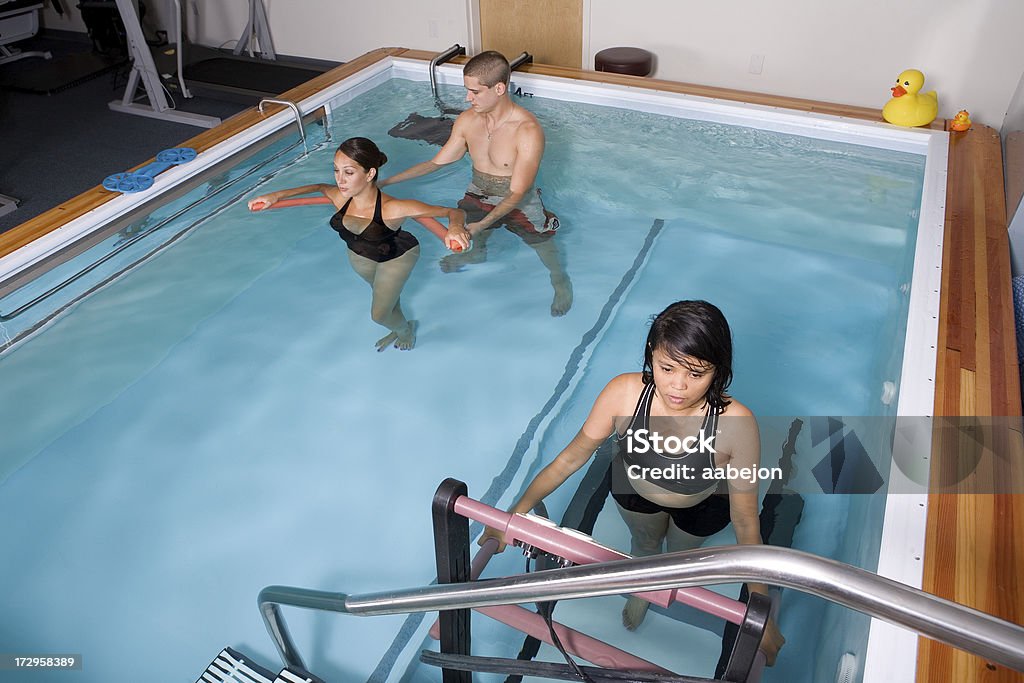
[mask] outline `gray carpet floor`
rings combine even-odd
[[[26,221],[99,184],[108,175],[127,170],[153,157],[161,150],[176,146],[199,133],[202,128],[118,113],[108,109],[108,102],[123,97],[128,70],[126,65],[53,94],[36,94],[0,87],[0,193],[20,200],[17,209],[0,217],[0,233]],[[18,44],[19,48],[50,50],[54,58],[91,51],[91,43],[78,40],[38,36]],[[184,100],[176,94],[177,106],[187,111],[227,118],[244,109],[247,105],[204,98]],[[46,62],[35,57],[0,65],[0,81],[6,76],[30,77],[48,67]]]

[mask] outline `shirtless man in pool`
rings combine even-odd
[[[545,146],[544,132],[534,115],[512,101],[507,90],[511,72],[507,59],[498,52],[488,51],[475,56],[464,66],[464,82],[470,107],[457,117],[449,138],[432,160],[418,164],[379,182],[383,186],[426,175],[461,159],[468,151],[473,163],[473,179],[458,207],[466,211],[469,221],[465,228],[473,242],[472,252],[449,255],[441,265],[446,269],[453,269],[464,263],[480,262],[486,259],[486,243],[495,228],[501,225],[518,236],[536,252],[549,273],[554,292],[551,308],[552,316],[562,316],[571,308],[573,297],[571,282],[561,263],[554,235],[559,225],[557,217],[542,206],[539,189],[533,187]]]

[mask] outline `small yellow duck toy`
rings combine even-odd
[[[923,73],[916,69],[909,69],[902,72],[896,80],[896,85],[892,89],[892,98],[884,107],[882,111],[883,118],[890,123],[897,125],[909,127],[924,126],[932,122],[936,117],[938,109],[936,91],[920,94],[925,78]]]
[[[969,117],[969,112],[966,110],[960,110],[949,124],[950,130],[959,132],[963,132],[969,130],[971,126],[971,121]]]

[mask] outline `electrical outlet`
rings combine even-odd
[[[439,23],[437,19],[429,19],[428,22],[428,36],[432,38],[437,38],[439,35]]]
[[[750,74],[758,75],[762,73],[764,60],[764,55],[751,54],[748,70]]]

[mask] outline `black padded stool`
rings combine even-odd
[[[630,47],[614,47],[599,51],[595,56],[595,67],[596,71],[641,76],[648,76],[653,69],[653,56],[651,52],[640,48]]]

